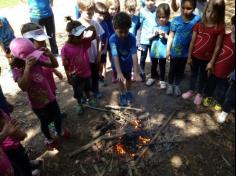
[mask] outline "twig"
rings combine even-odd
[[[170,143],[179,143],[188,142],[188,140],[174,140],[172,141],[165,141],[157,142],[150,144],[152,143],[146,144],[140,144],[143,146],[147,146],[156,145],[160,145]]]
[[[101,176],[101,174],[96,164],[94,164],[94,168],[97,173],[98,176]]]
[[[144,112],[144,110],[142,109],[129,107],[119,106],[107,105],[104,107],[111,109],[119,110],[123,109],[132,110],[139,112]]]
[[[112,140],[112,139],[120,137],[126,134],[127,134],[127,132],[123,132],[123,133],[112,136],[109,136],[105,135],[101,136],[85,145],[76,150],[69,154],[69,157],[73,157],[84,151],[88,149],[96,143],[100,142],[102,140]]]
[[[228,160],[222,155],[221,156],[222,158],[229,167],[233,167],[232,166]]]
[[[176,113],[176,109],[169,117],[165,122],[160,128],[152,139],[150,143],[150,145],[152,145],[161,133],[170,122]],[[139,155],[135,162],[136,165],[140,160],[141,160],[142,156],[146,153],[149,148],[149,146],[146,146],[144,149]]]
[[[87,174],[87,173],[83,167],[81,163],[80,166],[80,168],[83,174]]]
[[[94,110],[106,112],[110,113],[114,113],[110,110],[104,109],[105,108],[100,108],[92,106],[85,104],[83,104],[83,107],[89,108]]]
[[[111,163],[110,163],[108,171],[111,172],[113,167],[113,154],[112,156]]]

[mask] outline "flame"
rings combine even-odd
[[[150,143],[151,139],[149,138],[144,137],[140,136],[139,135],[139,139],[140,143],[145,144],[146,144]]]
[[[121,155],[125,155],[126,153],[124,145],[119,143],[119,145],[118,143],[115,147],[116,152]]]
[[[131,125],[133,125],[135,129],[142,127],[141,126],[141,121],[139,120],[133,120],[129,123],[131,123]]]

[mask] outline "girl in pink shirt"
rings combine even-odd
[[[207,4],[203,15],[202,22],[196,24],[193,30],[192,38],[189,49],[188,58],[188,62],[191,66],[192,72],[190,82],[190,90],[181,95],[185,99],[189,99],[195,96],[194,100],[194,104],[199,105],[202,103],[203,98],[203,94],[208,78],[208,74],[212,72],[214,63],[217,58],[219,54],[223,39],[223,36],[225,32],[225,24],[224,20],[225,16],[225,5],[224,0],[210,0]],[[196,97],[195,94],[195,90],[196,92]]]
[[[14,79],[18,84],[21,89],[27,93],[29,101],[33,110],[39,119],[41,123],[41,129],[43,133],[46,138],[45,143],[48,149],[58,148],[59,146],[56,140],[54,140],[50,133],[48,125],[52,122],[54,123],[56,132],[58,136],[62,136],[66,138],[70,137],[69,136],[69,132],[67,130],[61,131],[61,125],[60,110],[54,94],[51,89],[48,81],[44,74],[42,67],[56,68],[58,64],[55,58],[49,50],[41,51],[35,50],[33,44],[30,40],[23,38],[16,38],[11,42],[10,46],[14,59],[11,65]]]
[[[61,51],[62,59],[64,67],[68,80],[69,84],[71,84],[73,88],[74,92],[74,96],[78,102],[77,113],[82,114],[83,112],[82,103],[84,103],[83,98],[84,97],[83,93],[85,93],[87,99],[91,104],[92,102],[90,98],[91,84],[91,72],[88,51],[91,45],[91,41],[96,38],[96,34],[95,27],[91,26],[87,28],[77,21],[73,21],[70,17],[66,17],[68,21],[66,29],[68,33],[68,39]]]

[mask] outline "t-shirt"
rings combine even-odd
[[[98,54],[97,45],[97,41],[95,38],[93,41],[92,39],[91,45],[88,51],[89,59],[90,59],[90,63],[95,63],[97,60]],[[91,20],[90,23],[91,26],[92,24],[95,28],[98,36],[99,36],[103,35],[105,31],[103,29],[99,23],[94,20]],[[84,25],[86,27],[88,27],[87,21],[86,23],[81,17],[79,20],[83,26]]]
[[[156,24],[156,8],[152,11],[151,11],[145,7],[140,10],[140,15],[141,31],[140,40],[140,44],[149,45],[151,44],[149,39],[148,36],[150,36],[152,34],[152,30],[153,28]]]
[[[196,41],[195,42],[192,53],[193,56],[201,60],[203,60],[210,61],[215,48],[217,38],[219,35],[223,35],[225,33],[225,29],[224,26],[216,27],[211,27],[203,26],[202,22],[198,23],[194,26],[193,31],[197,33]]]
[[[53,13],[52,9],[50,5],[50,0],[28,0],[28,4],[29,8],[30,18],[35,19],[41,19],[49,17],[53,15]]]
[[[234,80],[235,82],[235,68],[233,72],[231,75],[231,80]]]
[[[232,41],[231,38],[231,34],[225,34],[223,42],[223,45],[219,55],[216,61],[214,69],[214,74],[215,76],[223,79],[227,79],[227,78],[231,72],[232,72],[235,67],[235,45]]]
[[[133,63],[132,55],[137,54],[136,40],[134,36],[130,33],[128,33],[128,36],[123,40],[122,40],[115,34],[114,34],[110,37],[109,42],[111,49],[111,53],[114,60],[114,57],[118,57],[120,62],[120,65],[122,73],[128,73],[132,71]]]
[[[138,30],[141,24],[140,25],[140,20],[139,16],[135,15],[133,15],[131,19],[131,29],[130,27],[129,32],[135,36],[136,36]]]
[[[165,59],[166,57],[166,51],[167,43],[167,39],[159,35],[152,40],[150,56],[152,58]],[[170,22],[169,22],[164,26],[162,26],[158,24],[158,26],[156,26],[153,28],[153,32],[157,31],[158,30],[164,31],[167,34],[169,34],[170,28]]]
[[[14,171],[12,166],[7,156],[4,151],[3,151],[1,147],[0,148],[0,175],[3,176],[14,176]]]
[[[57,88],[56,85],[53,74],[54,70],[53,72],[54,69],[53,68],[43,67],[43,71],[45,76],[49,83],[51,89],[54,94],[55,94]]]
[[[99,23],[102,28],[103,28],[104,32],[100,37],[99,35],[101,42],[101,50],[103,51],[107,40],[109,40],[110,35],[108,27],[106,22],[104,21],[102,21]]]
[[[77,74],[78,76],[86,78],[91,76],[90,64],[89,60],[88,49],[89,49],[91,45],[91,41],[89,40],[84,40],[81,45],[73,45],[66,43],[63,47],[61,51],[62,59],[64,67],[67,68],[70,75],[73,74]]]
[[[4,47],[5,51],[9,49],[10,42],[15,38],[14,33],[14,32],[10,26],[9,22],[8,22],[7,18],[6,18],[2,16],[0,16],[0,22],[2,23],[2,27],[0,27],[0,43],[2,43]]]
[[[112,20],[113,19],[110,15],[110,17],[105,20],[105,21],[107,24],[110,36],[113,34],[115,33],[113,32],[115,32],[113,27]]]
[[[30,84],[28,90],[26,91],[27,93],[30,104],[33,109],[40,109],[45,107],[46,105],[55,100],[55,97],[51,89],[48,81],[43,71],[43,70],[39,60],[38,63],[31,69],[30,74]],[[15,68],[12,69],[14,81],[15,80],[17,83],[18,79],[22,77],[24,72],[24,69],[20,69],[15,67]],[[44,57],[46,56],[42,56],[40,57]]]
[[[171,54],[172,58],[185,58],[187,59],[189,47],[192,37],[192,30],[195,24],[199,22],[201,18],[198,16],[193,14],[190,21],[186,22],[183,20],[182,16],[175,17],[171,22],[170,32],[171,31],[175,32],[174,33],[174,36],[171,48]]]

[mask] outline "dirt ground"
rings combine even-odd
[[[133,92],[135,96],[135,101],[132,107],[143,109],[146,112],[140,113],[129,111],[122,111],[122,113],[137,117],[145,113],[149,113],[148,121],[155,127],[154,133],[159,130],[167,118],[174,112],[176,112],[171,121],[163,132],[158,137],[157,142],[169,140],[174,141],[172,145],[155,146],[155,150],[149,150],[149,157],[143,158],[140,163],[136,165],[135,169],[129,169],[127,159],[116,154],[113,150],[109,151],[102,148],[97,147],[100,143],[75,157],[71,159],[68,155],[73,151],[93,140],[92,134],[97,126],[105,122],[106,113],[89,109],[85,109],[84,115],[78,116],[75,111],[76,105],[72,89],[65,79],[60,82],[56,77],[57,87],[57,99],[62,110],[67,113],[67,118],[63,119],[63,126],[69,128],[72,133],[72,138],[67,141],[62,141],[60,151],[46,151],[43,144],[43,137],[40,131],[39,122],[29,106],[26,98],[26,94],[21,91],[13,81],[6,60],[1,56],[1,60],[0,64],[2,71],[0,82],[1,86],[9,101],[15,105],[13,115],[18,119],[28,135],[23,143],[31,159],[36,158],[43,160],[43,176],[94,176],[98,175],[111,176],[128,176],[135,175],[144,176],[148,175],[153,176],[233,176],[235,172],[235,113],[232,112],[226,123],[222,125],[217,124],[216,119],[217,112],[210,108],[201,107],[198,109],[193,105],[192,101],[185,101],[180,98],[166,95],[164,91],[159,89],[157,84],[149,88],[142,83],[134,83],[133,88]],[[68,0],[65,4],[63,0],[56,0],[54,6],[54,10],[58,34],[56,39],[60,48],[66,39],[66,35],[64,31],[65,24],[62,16],[74,13],[72,0]],[[25,7],[21,5],[10,9],[1,9],[0,12],[9,18],[16,33],[19,37],[19,25],[27,21],[27,11],[25,11]],[[106,105],[117,105],[117,97],[119,93],[116,85],[111,83],[111,73],[109,69],[108,78],[108,86],[100,89],[104,97],[99,102],[99,107],[103,107]],[[228,24],[229,17],[234,13],[235,6],[233,1],[227,1],[226,12]],[[180,88],[184,91],[187,90],[190,71],[187,67],[185,76]],[[16,19],[18,14],[22,12],[22,18]],[[64,73],[61,63],[59,69]],[[150,63],[148,63],[147,70],[150,70]]]

